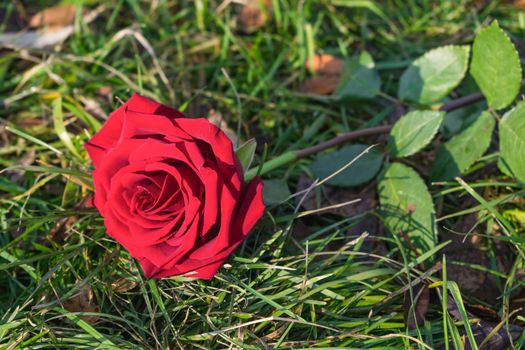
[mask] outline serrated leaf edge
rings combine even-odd
[[[445,147],[445,145],[449,143],[456,138],[460,137],[460,136],[473,126],[474,125],[471,125],[465,129],[461,132],[455,135],[449,140],[442,145],[441,147]],[[470,162],[464,167],[460,169],[458,167],[460,174],[463,174],[465,170],[469,169],[472,165],[478,161],[479,157]],[[487,152],[487,151],[490,146],[491,138],[490,139],[489,137],[488,142],[486,147],[484,147],[484,151],[481,153],[480,157]],[[477,118],[480,118],[482,114],[487,113],[492,117],[489,112],[485,111]],[[492,127],[492,132],[494,132],[495,125],[495,121]],[[431,178],[433,177],[431,173]],[[474,133],[473,136],[475,136]],[[440,151],[439,149],[438,152]]]
[[[408,153],[406,154],[395,154],[391,148],[391,143],[389,138],[389,141],[388,146],[389,152],[398,157],[405,158],[417,153],[418,152],[428,145],[433,139],[438,132],[443,120],[437,126],[429,138],[427,142],[425,142],[423,146],[416,150]],[[392,134],[396,128],[396,127],[401,119],[405,117],[409,114],[411,113],[420,111],[421,110],[416,110],[418,111],[412,111],[406,114],[399,119],[395,124],[390,133],[390,137]],[[426,111],[421,111],[422,112],[436,112],[441,115],[442,119],[443,119],[446,113],[443,111],[435,111],[430,110]]]
[[[432,232],[434,236],[435,242],[436,244],[438,239],[437,234],[437,224],[435,219],[435,205],[427,185],[423,179],[420,175],[417,170],[401,162],[395,162],[384,166],[384,168],[382,172],[381,177],[377,184],[377,189],[380,207],[384,206],[381,200],[380,189],[379,190],[381,183],[385,180],[384,176],[388,171],[391,166],[395,164],[399,164],[412,171],[419,181],[424,185],[425,191],[424,197],[431,203],[431,208],[430,212],[434,217],[432,221]],[[398,202],[400,202],[399,198],[397,194],[398,191],[390,191],[396,194],[396,198],[398,199]]]
[[[477,33],[472,45],[475,45],[476,41],[480,34],[490,29],[494,24],[497,30],[499,30],[508,41],[511,45],[516,56],[521,78],[523,75],[523,71],[519,57],[519,54],[515,46],[510,38],[507,34],[499,25],[498,20],[494,20],[491,24],[487,26]],[[512,102],[506,106],[500,107],[493,107],[491,99],[483,94],[487,100],[487,104],[496,110],[499,110],[508,107]],[[472,74],[472,67],[470,70],[473,78],[478,86],[479,88],[479,84],[474,74]],[[521,86],[519,84],[514,98],[514,100],[519,93]]]
[[[403,73],[400,79],[401,80],[408,69],[418,61],[422,60],[431,54],[437,51],[451,48],[453,49],[455,48],[466,49],[466,55],[464,63],[464,67],[461,73],[461,77],[456,84],[452,87],[442,96],[432,101],[428,102],[429,104],[437,101],[446,96],[453,90],[462,82],[465,77],[469,67],[469,63],[471,54],[471,45],[444,45],[427,51],[422,55],[417,58],[411,62],[409,66]],[[406,96],[399,95],[400,100],[405,100]],[[414,102],[420,102],[416,101],[411,101]]]

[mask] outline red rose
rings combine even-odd
[[[210,279],[230,254],[244,239],[263,214],[262,181],[258,177],[246,185],[243,180],[243,172],[230,141],[221,130],[205,119],[191,119],[176,110],[135,94],[131,99],[111,114],[102,129],[90,139],[85,146],[95,166],[93,177],[95,188],[94,204],[104,218],[107,233],[123,245],[140,263],[147,277],[158,278],[189,273],[188,276]]]

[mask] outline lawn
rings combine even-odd
[[[518,119],[510,123],[516,100],[520,101],[521,63],[525,54],[525,5],[523,1],[411,0],[366,1],[340,0],[299,1],[283,0],[239,1],[189,0],[86,0],[82,2],[63,2],[60,12],[40,12],[58,4],[52,1],[16,1],[0,3],[0,349],[56,348],[141,349],[521,349],[525,343],[525,185],[525,125]],[[255,227],[210,281],[183,276],[148,280],[139,264],[122,245],[106,234],[103,218],[92,204],[94,167],[84,146],[112,113],[136,92],[184,112],[187,116],[208,118],[228,135],[237,148],[250,139],[257,141],[250,175],[260,174],[264,181],[265,214]],[[503,37],[482,63],[475,62],[485,47],[483,34]],[[441,79],[435,90],[414,91],[429,68],[429,79]],[[292,153],[295,160],[270,169],[261,164]],[[346,140],[312,150],[339,135]],[[517,72],[505,61],[516,54]],[[413,64],[420,57],[429,57],[430,63]]]

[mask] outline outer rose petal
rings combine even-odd
[[[95,167],[98,167],[108,149],[114,146],[117,142],[120,136],[124,115],[125,104],[118,109],[109,115],[109,116],[103,127],[84,145]]]
[[[187,118],[182,118],[174,121],[176,125],[194,138],[204,141],[210,145],[215,157],[219,160],[219,164],[221,171],[227,174],[232,171],[231,166],[234,166],[235,173],[239,176],[241,170],[238,163],[236,165],[236,158],[231,140],[215,125],[211,123],[206,119],[202,118],[191,119]]]
[[[182,272],[177,266],[170,269],[164,270],[159,269],[154,265],[146,259],[139,260],[139,262],[144,271],[147,278],[153,278],[157,279],[174,276],[175,275],[181,275],[187,273],[187,277],[191,277],[209,280],[213,278],[217,272],[219,268],[223,265],[225,259],[223,259],[202,267],[195,271],[190,270],[189,272]]]
[[[135,93],[127,102],[112,113],[111,113],[101,129],[86,143],[85,147],[95,167],[97,167],[101,160],[109,149],[115,146],[120,138],[125,116],[128,110],[146,114],[157,114],[165,116],[170,119],[179,118],[185,118],[184,114],[176,110],[166,106]]]
[[[194,277],[204,279],[211,279],[229,256],[244,240],[253,227],[263,214],[265,208],[262,195],[263,183],[260,178],[254,178],[247,187],[245,195],[242,202],[238,203],[240,209],[236,216],[235,223],[231,228],[231,233],[232,244],[221,251],[213,251],[214,244],[213,240],[202,246],[197,248],[186,258],[169,268],[157,267],[146,258],[140,260],[140,263],[148,278],[160,278],[192,272],[188,277]]]
[[[245,194],[243,199],[239,206],[239,210],[235,219],[232,231],[241,235],[240,237],[235,235],[231,239],[244,239],[262,216],[264,214],[265,206],[263,199],[263,180],[259,177],[255,177],[249,184],[245,190]]]
[[[126,104],[127,104],[128,110],[137,112],[145,114],[153,114],[162,115],[167,117],[171,119],[178,118],[183,118],[186,116],[184,114],[177,110],[147,98],[137,93],[135,93]]]

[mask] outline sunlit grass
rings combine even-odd
[[[515,10],[490,4],[477,12],[467,1],[387,1],[380,5],[372,2],[328,1],[304,2],[274,1],[273,19],[253,35],[239,34],[231,25],[237,5],[229,5],[217,14],[218,1],[85,1],[85,8],[107,7],[91,25],[78,25],[73,35],[56,50],[5,50],[0,58],[0,182],[0,349],[45,348],[175,349],[180,348],[305,349],[310,348],[385,349],[450,347],[474,336],[464,324],[468,314],[455,285],[446,281],[446,262],[441,264],[440,252],[449,242],[445,241],[413,262],[403,259],[408,248],[400,239],[383,235],[381,231],[349,236],[348,231],[362,220],[364,215],[343,218],[329,214],[296,219],[297,198],[271,208],[257,227],[211,282],[178,277],[159,281],[145,280],[138,264],[104,232],[102,217],[87,202],[93,191],[90,175],[92,167],[82,146],[103,122],[103,118],[136,91],[199,117],[216,108],[233,130],[240,123],[240,139],[258,138],[258,162],[267,143],[267,158],[323,141],[340,132],[376,125],[388,117],[392,107],[388,101],[340,103],[297,94],[297,86],[309,74],[303,62],[315,52],[321,51],[348,57],[360,48],[367,48],[377,61],[386,92],[395,95],[400,70],[428,48],[449,43],[464,43],[471,40],[478,25],[495,16],[514,34],[522,34]],[[510,243],[516,253],[509,276],[501,276],[491,270],[502,290],[496,309],[508,310],[510,293],[521,284],[515,273],[523,266],[523,229],[503,215],[501,208],[524,195],[519,186],[496,178],[473,182],[453,182],[432,187],[435,200],[445,207],[437,225],[449,228],[462,216],[478,212],[477,224],[486,228],[499,224],[507,231],[496,238]],[[404,321],[404,296],[414,299],[413,287],[425,281],[439,302],[430,305],[425,322],[418,328],[409,330]],[[310,160],[303,160],[289,167],[273,171],[268,177],[286,180],[292,191]],[[491,190],[498,197],[488,202],[471,189]],[[371,241],[386,246],[386,253],[376,253],[370,249]],[[455,301],[461,321],[445,313]],[[469,210],[460,205],[467,196],[473,196],[474,204]],[[79,297],[85,302],[71,313],[71,300]],[[14,4],[3,7],[14,12]]]

